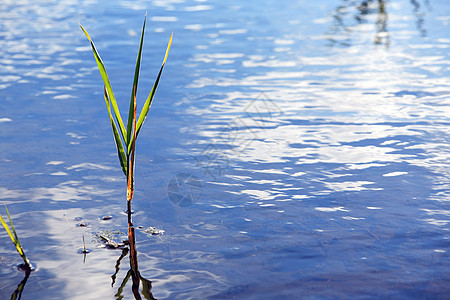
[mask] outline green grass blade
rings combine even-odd
[[[9,228],[9,227],[0,214],[0,221],[2,224],[4,228],[8,234],[13,243],[15,244],[15,239],[10,229]]]
[[[19,240],[19,236],[18,238],[15,228],[14,230],[14,226],[12,222],[11,217],[9,214],[8,208],[7,208],[5,204],[6,215],[7,213],[8,217],[10,226],[11,224],[11,229],[14,235],[14,239],[15,239],[17,244],[20,246],[21,246]]]
[[[21,245],[18,237],[14,227],[8,210],[5,204],[5,209],[8,216],[9,222],[10,222],[11,230],[4,220],[0,214],[0,221],[7,232],[13,243],[16,247],[16,249],[28,267],[30,266],[30,263],[25,254]]]
[[[128,118],[127,131],[127,140],[129,144],[130,143],[132,134],[133,126],[133,112],[134,102],[136,98],[139,76],[141,62],[144,34],[147,14],[145,14],[145,16],[142,30],[141,35],[139,49],[137,57],[135,71],[133,84],[130,103]],[[129,152],[126,154],[128,155],[131,153]]]
[[[115,99],[106,69],[94,44],[88,33],[80,23],[79,25],[89,40],[94,54],[95,59],[106,89],[107,89],[111,104],[113,108],[116,119],[119,125],[122,136],[125,141],[125,144],[127,144],[127,135],[126,130],[117,105],[116,99]]]
[[[8,210],[5,204],[5,209],[8,216],[8,218],[10,223],[11,229],[14,235],[14,238],[16,247],[18,247],[18,250],[21,255],[24,255],[23,252],[22,248],[20,244],[19,240],[14,227]]]
[[[137,122],[136,133],[136,139],[142,126],[146,118],[152,102],[163,70],[171,45],[172,41],[173,33],[172,33],[168,44],[163,62],[156,80],[148,97],[142,109]]]
[[[122,170],[124,173],[126,177],[127,175],[127,160],[119,133],[115,123],[111,114],[110,101],[109,95],[106,86],[104,89],[104,94],[105,100],[107,107],[108,113],[112,128],[118,154],[118,155]]]

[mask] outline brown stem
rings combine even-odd
[[[128,169],[127,180],[127,203],[128,225],[128,236],[130,252],[130,257],[131,275],[133,283],[132,288],[133,293],[136,299],[141,299],[139,293],[140,273],[139,275],[137,253],[135,242],[135,230],[132,221],[132,215],[131,202],[133,198],[134,194],[134,174],[135,152],[136,130],[136,94],[134,89],[133,125],[133,134],[130,153],[127,160]]]
[[[132,223],[131,222],[131,226],[129,222],[128,233],[129,238],[130,258],[130,264],[133,271],[137,274],[138,272],[138,267],[137,252],[135,242],[135,230]],[[128,218],[131,219],[131,217]]]
[[[131,271],[130,269],[132,280],[132,291],[136,299],[142,299],[139,293],[140,275],[138,267],[138,262],[136,246],[135,241],[135,230],[132,221],[131,204],[130,206],[131,200],[128,203],[129,208],[128,213],[128,230],[129,244],[130,254],[129,252],[130,263]]]

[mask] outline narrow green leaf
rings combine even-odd
[[[144,34],[146,22],[147,12],[145,15],[142,31],[141,34],[139,49],[137,57],[134,78],[130,102],[129,112],[128,116],[127,133],[127,139],[128,143],[130,143],[132,134],[133,118],[133,109],[134,105],[133,103],[135,100],[137,91],[139,76],[141,62]],[[127,155],[131,154],[127,151]]]
[[[146,101],[143,108],[142,109],[137,122],[136,133],[136,139],[142,126],[146,118],[154,97],[163,70],[171,45],[172,41],[173,33],[172,33],[168,44],[163,62],[156,80]],[[129,147],[128,151],[130,151],[131,142],[130,144],[129,142]]]
[[[14,240],[15,240],[14,244],[15,244],[18,251],[20,255],[24,255],[22,248],[20,244],[19,239],[16,232],[14,227],[8,210],[5,204],[5,209],[8,216],[9,221],[10,223],[11,229],[14,235]]]
[[[171,46],[173,36],[173,32],[172,31],[171,35],[166,51],[165,56],[163,61],[163,65],[164,65],[168,56],[169,50]]]
[[[110,102],[110,100],[108,92],[106,86],[104,89],[104,94],[105,100],[107,107],[108,113],[112,128],[118,154],[118,155],[122,170],[124,173],[126,177],[127,175],[127,160],[119,133],[111,113]]]
[[[25,254],[21,245],[18,237],[14,227],[8,210],[5,204],[5,209],[10,223],[11,229],[9,227],[4,220],[0,214],[0,221],[7,232],[13,243],[16,247],[16,249],[24,261],[27,266],[30,266],[30,263]]]
[[[98,52],[92,40],[87,32],[81,24],[79,25],[91,43],[91,45],[97,65],[104,83],[106,89],[107,89],[111,104],[113,108],[116,119],[119,125],[120,130],[126,145],[127,143],[127,135],[126,130],[117,105],[116,99],[115,99],[106,69]]]
[[[8,217],[10,226],[11,224],[11,229],[14,235],[14,240],[16,241],[15,244],[20,246],[19,237],[18,238],[15,228],[14,230],[14,226],[12,222],[11,217],[9,214],[8,208],[7,208],[5,204],[6,215],[7,213]],[[20,254],[20,251],[19,252]]]
[[[9,228],[9,227],[0,214],[0,221],[2,224],[4,228],[8,234],[13,243],[16,244],[15,241],[15,239],[10,229]]]

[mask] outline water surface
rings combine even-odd
[[[170,34],[174,30],[173,46],[148,120],[138,138],[136,170],[136,195],[133,203],[140,274],[152,282],[152,294],[157,299],[343,299],[354,298],[445,299],[448,294],[450,200],[449,135],[450,5],[442,1],[246,1],[112,1],[23,1],[3,1],[0,5],[0,132],[2,140],[0,159],[0,204],[7,204],[27,255],[37,267],[28,279],[22,293],[22,299],[50,299],[133,298],[130,282],[118,293],[130,265],[120,249],[106,249],[95,235],[113,231],[117,240],[126,238],[125,180],[118,163],[102,94],[102,83],[86,38],[78,27],[78,21],[89,31],[104,61],[122,112],[127,109],[141,26],[145,11],[149,12],[138,98],[142,104],[158,72]],[[4,231],[0,232],[0,298],[9,298],[26,275],[15,269],[21,260]],[[83,234],[90,252],[85,258],[80,252]],[[147,230],[151,226],[165,232],[154,236]],[[113,287],[111,276],[118,270]]]

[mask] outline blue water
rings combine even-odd
[[[148,19],[138,97],[141,106],[150,90],[160,66],[170,34],[175,32],[172,46],[150,115],[137,141],[136,190],[133,206],[137,237],[140,274],[152,282],[153,297],[165,299],[448,299],[450,276],[450,164],[450,99],[450,4],[444,1],[206,1],[31,1],[3,1],[0,5],[0,205],[7,205],[26,253],[35,266],[22,292],[22,299],[119,299],[118,289],[129,267],[124,257],[113,288],[110,282],[122,250],[107,249],[94,237],[100,232],[120,230],[117,239],[126,238],[125,192],[126,182],[119,165],[102,94],[102,82],[87,40],[78,26],[78,21],[89,31],[105,63],[124,118],[127,110],[142,21],[147,10]],[[0,298],[9,299],[25,275],[15,268],[21,261],[5,231],[0,230]],[[85,258],[80,252],[83,234],[90,252]],[[125,300],[133,298],[130,282],[122,291]],[[151,236],[145,229],[152,226],[165,233]],[[112,220],[100,219],[111,214]]]

